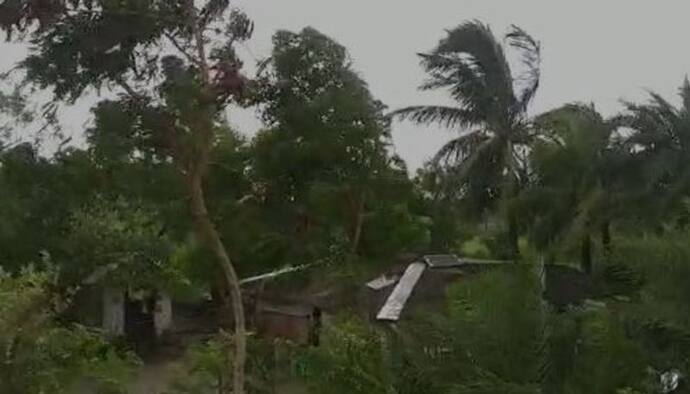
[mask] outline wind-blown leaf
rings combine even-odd
[[[481,121],[476,114],[464,109],[447,106],[411,106],[394,111],[391,115],[402,120],[407,119],[419,124],[437,123],[447,128],[451,128],[458,127],[462,128],[474,125]]]
[[[517,78],[517,81],[523,83],[524,87],[517,101],[518,108],[518,112],[524,112],[534,96],[539,86],[540,76],[541,49],[540,43],[519,27],[513,25],[511,31],[506,35],[509,45],[521,51],[522,58],[522,62],[526,69],[524,73]]]
[[[439,123],[447,127],[457,127],[460,136],[446,144],[437,154],[430,164],[432,169],[439,170],[443,186],[436,187],[445,198],[456,198],[471,207],[471,211],[482,212],[494,207],[498,199],[513,199],[528,176],[526,146],[533,138],[528,131],[527,107],[539,87],[539,70],[540,54],[539,43],[521,29],[514,26],[507,36],[510,47],[520,51],[527,70],[519,79],[524,86],[518,99],[516,92],[516,81],[512,74],[504,49],[488,26],[476,20],[463,23],[448,32],[434,49],[427,53],[420,54],[421,64],[430,77],[421,85],[420,90],[445,89],[457,104],[456,108],[444,106],[412,106],[397,111],[392,114],[403,119],[410,119],[418,123]],[[517,222],[512,216],[508,222],[512,255],[517,254]],[[482,132],[466,133],[469,127],[480,129]]]
[[[684,109],[686,112],[690,112],[690,81],[687,76],[686,76],[680,89],[680,95],[682,99],[683,103]]]
[[[444,144],[434,157],[433,161],[436,163],[442,163],[447,164],[452,163],[459,164],[464,162],[472,155],[480,152],[482,146],[490,137],[478,131],[467,133]]]
[[[453,55],[461,62],[471,65],[477,74],[481,75],[487,90],[494,96],[497,105],[496,109],[505,110],[514,98],[512,84],[511,71],[502,47],[488,26],[478,21],[471,21],[462,24],[455,29],[448,32],[448,36],[439,43],[431,54],[444,56]]]

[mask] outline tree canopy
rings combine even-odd
[[[97,289],[116,287],[128,295],[143,289],[172,296],[182,310],[213,310],[218,335],[201,343],[195,335],[173,389],[181,393],[261,393],[294,384],[309,392],[376,393],[678,393],[687,391],[690,322],[687,317],[688,227],[690,220],[690,81],[682,81],[678,105],[652,91],[647,102],[624,102],[621,112],[607,117],[590,103],[568,103],[536,115],[530,106],[540,86],[541,43],[516,25],[499,37],[482,21],[465,21],[445,33],[434,48],[419,55],[426,77],[419,89],[441,91],[454,101],[451,106],[419,105],[391,110],[373,94],[344,45],[312,27],[274,32],[271,51],[251,76],[236,48],[252,38],[254,22],[226,0],[5,0],[0,6],[0,27],[8,41],[24,43],[29,50],[14,72],[23,79],[17,88],[0,92],[0,382],[1,393],[67,392],[89,378],[104,392],[122,392],[136,365],[128,338],[108,342],[97,327],[87,327],[72,315],[87,282]],[[433,272],[455,276],[453,283],[432,284],[442,299],[426,300],[422,289],[411,298],[422,305],[396,325],[379,322],[353,305],[375,293],[382,303],[393,285],[377,291],[363,285],[376,277],[396,283],[403,263],[431,254],[456,254],[462,265]],[[93,104],[82,145],[60,147],[50,155],[29,139],[16,139],[37,118],[55,122],[57,110],[97,91]],[[320,346],[300,346],[264,338],[257,322],[267,288],[273,298],[288,305],[296,299],[314,310],[305,319]],[[392,132],[396,120],[440,125],[458,134],[413,175],[395,151]],[[233,128],[228,109],[252,108],[263,125],[254,136],[244,135]],[[255,277],[286,268],[299,270],[272,282]],[[30,100],[43,94],[50,98],[47,107],[35,107]],[[339,307],[320,307],[327,296]],[[565,299],[552,303],[553,293]]]

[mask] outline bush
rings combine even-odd
[[[179,377],[172,383],[169,394],[213,394],[230,392],[232,385],[232,361],[231,357],[233,347],[231,334],[221,333],[211,339],[191,347],[187,352],[180,367]],[[276,352],[284,348],[290,350],[289,346],[263,341],[251,336],[248,343],[247,384],[247,392],[254,394],[275,393],[274,386],[279,383],[281,370],[280,364],[276,362]]]
[[[621,303],[618,308],[624,316],[627,333],[643,347],[650,367],[656,371],[667,371],[673,368],[679,369],[684,376],[690,376],[690,362],[687,357],[690,352],[690,288],[687,277],[690,277],[690,236],[687,232],[671,231],[661,235],[649,235],[619,239],[606,269],[607,279],[618,287],[625,287],[633,302]]]
[[[328,393],[469,394],[511,393],[516,394],[556,394],[656,392],[657,369],[650,368],[652,355],[629,331],[626,315],[616,308],[602,303],[592,303],[557,314],[542,301],[540,281],[530,265],[510,265],[463,279],[449,289],[447,313],[409,316],[394,326],[374,326],[353,318],[341,319],[326,329],[321,347],[306,350],[301,360],[306,368],[303,377],[312,393]]]
[[[84,382],[93,383],[101,393],[124,393],[124,382],[130,379],[136,360],[131,354],[116,351],[98,333],[77,325],[64,326],[57,323],[56,316],[64,303],[49,290],[55,276],[26,269],[20,275],[12,276],[0,272],[0,358],[0,393],[19,394],[67,393],[74,385]]]
[[[545,393],[577,394],[582,393],[612,393],[627,388],[643,389],[648,382],[646,354],[638,343],[626,333],[624,324],[619,317],[603,306],[589,305],[563,314],[551,315],[548,334],[548,352],[546,373],[544,379]]]

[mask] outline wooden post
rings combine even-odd
[[[156,337],[160,338],[165,332],[169,330],[172,325],[173,315],[171,298],[165,293],[158,293],[155,301],[154,318],[154,322]]]
[[[107,337],[112,339],[126,335],[125,334],[125,298],[124,293],[121,289],[110,287],[105,287],[103,291],[103,328]]]

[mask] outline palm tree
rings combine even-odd
[[[678,218],[677,213],[686,211],[685,202],[690,191],[690,123],[690,82],[686,77],[679,91],[681,105],[676,107],[655,92],[649,92],[650,100],[644,104],[625,102],[626,112],[620,118],[621,123],[633,130],[628,142],[635,148],[635,156],[642,164],[641,183],[647,204],[643,212],[653,212],[655,217],[661,217],[663,221],[672,218]],[[687,225],[687,216],[681,215],[680,225]]]
[[[627,164],[628,152],[625,141],[618,132],[618,123],[616,119],[605,119],[592,105],[569,104],[537,116],[533,124],[538,137],[533,143],[529,155],[530,169],[529,186],[520,197],[523,209],[529,213],[535,245],[543,250],[575,239],[579,240],[581,264],[582,270],[588,273],[592,271],[592,234],[599,230],[604,251],[610,251],[611,236],[610,232],[611,222],[617,215],[617,210],[626,205],[620,201],[628,195],[627,179],[631,179]]]
[[[502,45],[496,38],[488,26],[478,21],[468,21],[450,31],[430,53],[420,54],[422,65],[430,78],[420,86],[421,90],[445,89],[456,102],[457,106],[411,106],[395,111],[392,115],[422,124],[436,123],[457,131],[459,135],[440,149],[433,161],[444,168],[451,185],[460,196],[478,203],[478,208],[482,210],[494,207],[496,202],[509,200],[516,196],[524,179],[525,166],[521,159],[528,136],[528,122],[527,109],[539,86],[540,44],[520,28],[513,26],[505,37],[509,46],[520,51],[525,72],[517,76],[513,76]],[[508,209],[509,248],[515,258],[518,254],[518,219],[514,210]]]

